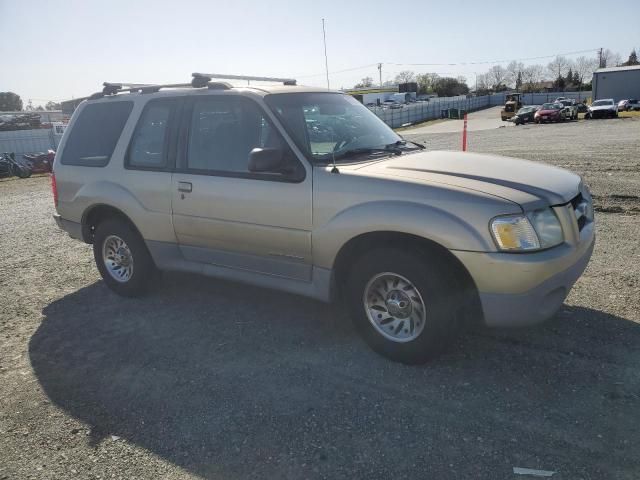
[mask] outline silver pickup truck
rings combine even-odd
[[[53,180],[57,224],[75,238],[93,245],[95,262],[107,286],[119,294],[130,297],[148,292],[162,270],[186,271],[291,292],[324,301],[342,301],[369,346],[389,358],[406,363],[422,363],[440,352],[460,330],[476,323],[494,327],[532,324],[552,317],[588,263],[595,242],[591,195],[577,174],[543,164],[492,155],[424,150],[424,146],[404,140],[353,97],[323,89],[296,86],[292,79],[275,79],[283,85],[236,87],[212,80],[216,75],[194,74],[192,84],[129,86],[108,84],[76,109],[55,156]]]

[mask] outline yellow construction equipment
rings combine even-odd
[[[508,93],[505,98],[505,105],[501,112],[501,117],[502,121],[506,121],[515,115],[516,113],[523,105],[521,101],[521,93]]]

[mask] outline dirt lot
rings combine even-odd
[[[372,353],[358,337],[347,318],[331,307],[298,297],[186,275],[167,275],[161,288],[149,297],[127,301],[112,294],[99,279],[89,246],[73,241],[56,229],[47,178],[0,181],[0,454],[0,479],[107,478],[324,478],[497,479],[528,478],[514,475],[513,466],[555,471],[554,479],[638,479],[640,471],[640,247],[640,119],[619,119],[553,125],[507,128],[471,133],[468,143],[471,151],[492,152],[549,162],[582,173],[596,196],[598,239],[594,257],[557,317],[543,326],[524,330],[479,331],[460,339],[448,353],[426,366],[410,367],[392,363]],[[427,142],[428,148],[459,148],[459,134],[405,136]]]

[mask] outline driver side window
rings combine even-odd
[[[249,154],[255,148],[273,148],[281,150],[289,162],[295,159],[287,144],[272,123],[255,102],[240,97],[226,96],[212,96],[212,97],[200,99],[195,102],[191,116],[186,163],[187,169],[205,173],[236,174],[240,176],[249,175]]]

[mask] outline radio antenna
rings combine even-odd
[[[323,35],[324,50],[325,60],[325,65],[327,84],[327,88],[329,91],[330,87],[329,78],[328,63],[327,54],[326,39],[325,24],[325,20],[323,17],[322,21]]]

